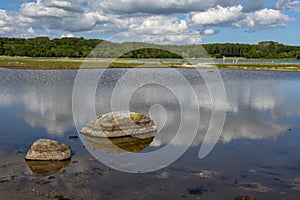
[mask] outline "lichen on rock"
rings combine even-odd
[[[115,112],[95,117],[92,121],[82,128],[81,133],[90,136],[96,137],[115,138],[129,136],[136,136],[154,132],[158,131],[153,122],[147,115],[131,112],[119,112]]]
[[[110,153],[117,154],[130,152],[137,153],[141,151],[150,145],[157,133],[157,129],[153,121],[147,115],[131,112],[118,112],[110,113],[95,117],[92,121],[82,128],[81,133],[86,141],[93,145],[93,148]]]

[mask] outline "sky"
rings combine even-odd
[[[292,45],[300,45],[300,22],[300,0],[176,0],[72,0],[0,0],[0,37],[17,37],[28,38],[42,36],[47,36],[51,38],[72,37],[97,38],[120,42],[131,41],[137,41],[164,44],[192,44],[215,43],[257,43],[261,41],[271,41]]]

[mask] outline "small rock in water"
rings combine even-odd
[[[42,161],[58,161],[67,160],[71,158],[71,150],[69,146],[65,144],[53,140],[45,139],[39,139],[32,145],[27,154],[25,159],[27,160]]]
[[[103,170],[99,168],[91,168],[91,171],[96,174],[102,175],[103,174]]]
[[[201,172],[196,174],[196,175],[201,177],[202,178],[208,179],[212,177],[213,176],[219,174],[217,172],[204,170]]]
[[[51,181],[41,180],[40,180],[36,182],[36,184],[41,185],[46,185],[50,183],[51,183]]]
[[[158,178],[161,179],[165,179],[169,178],[169,174],[166,172],[162,172],[164,173],[161,173],[155,176]]]
[[[273,189],[271,189],[263,186],[259,183],[245,183],[247,184],[243,184],[241,188],[247,191],[252,191],[256,192],[265,193],[271,190]]]
[[[78,137],[79,136],[69,136],[69,139],[75,141],[77,141]]]
[[[252,199],[248,196],[239,195],[235,197],[235,200],[250,200]]]
[[[63,195],[63,193],[57,190],[51,190],[53,191],[49,191],[46,195],[47,198],[50,199],[65,200],[70,200],[69,198],[65,198]]]

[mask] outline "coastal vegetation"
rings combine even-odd
[[[0,56],[42,57],[69,58],[84,58],[88,57],[97,58],[116,58],[116,57],[140,59],[159,58],[201,58],[209,56],[213,58],[226,56],[227,57],[243,57],[249,59],[300,59],[300,46],[290,46],[271,41],[266,41],[255,44],[230,44],[232,43],[216,44],[179,45],[159,45],[131,42],[121,43],[117,43],[96,39],[72,38],[49,39],[48,37],[26,38],[8,38],[0,37]],[[94,50],[100,43],[101,47]],[[149,48],[138,49],[141,46]],[[207,51],[208,55],[202,50],[203,48]],[[124,51],[128,53],[123,54]],[[168,49],[169,51],[163,49]]]
[[[217,67],[221,69],[228,69],[251,70],[265,70],[288,71],[300,71],[300,63],[274,63],[270,62],[266,63],[253,62],[245,63],[231,63],[208,65],[195,65],[192,63],[185,63],[183,59],[178,59],[177,62],[171,62],[166,59],[147,59],[143,62],[132,59],[119,59],[115,60],[109,59],[89,59],[61,58],[42,58],[22,57],[0,56],[0,68],[23,69],[46,69],[44,70],[53,69],[72,69],[87,68],[91,69],[96,68],[160,68],[164,67],[181,68],[202,67],[206,68],[213,67]]]
[[[114,43],[107,41],[96,39],[72,38],[50,39],[46,37],[31,38],[27,39],[21,38],[0,38],[0,67],[5,68],[28,69],[68,69],[91,68],[129,68],[138,67],[142,68],[157,67],[171,67],[175,68],[198,67],[192,60],[196,58],[227,58],[222,61],[217,62],[214,66],[224,69],[263,70],[271,70],[300,71],[300,62],[288,63],[283,62],[279,63],[273,61],[279,59],[286,59],[293,60],[300,59],[300,46],[289,46],[270,41],[268,42],[261,42],[257,44],[232,44],[228,43],[224,44],[186,45],[179,46],[173,45],[161,45],[131,42],[123,43]],[[237,62],[246,59],[270,59],[270,62],[263,63],[258,61],[254,62]],[[184,58],[189,59],[192,63],[188,62]]]

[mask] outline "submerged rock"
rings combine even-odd
[[[89,136],[107,138],[116,138],[128,136],[132,136],[132,137],[149,133],[152,133],[158,131],[152,120],[146,115],[136,113],[132,112],[115,112],[113,113],[109,113],[104,115],[98,116],[89,123],[84,127],[82,128],[81,133]]]
[[[69,136],[69,139],[75,141],[77,141],[78,137],[79,136]]]
[[[260,183],[245,183],[247,184],[243,184],[241,188],[247,191],[252,191],[256,192],[265,193],[272,190],[272,189],[266,187],[261,185]]]
[[[198,176],[205,179],[209,179],[213,177],[212,176],[216,175],[219,173],[212,171],[202,170],[204,171],[200,171],[202,172],[195,174]]]
[[[40,139],[35,142],[34,143],[29,150],[25,158],[26,160],[41,161],[60,161],[67,160],[71,158],[71,150],[69,146],[65,144],[53,140],[45,139]]]
[[[300,178],[295,178],[292,182],[293,189],[299,192],[300,192]]]
[[[250,200],[252,199],[248,196],[239,195],[235,197],[235,200]]]

